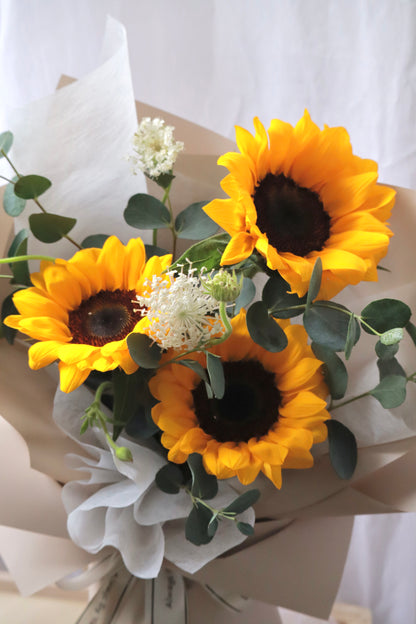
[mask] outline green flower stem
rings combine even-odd
[[[11,275],[0,274],[0,279],[2,278],[6,279],[10,279],[14,276],[10,274]]]
[[[170,219],[171,219],[169,228],[170,228],[172,235],[172,257],[174,261],[176,256],[177,238],[177,234],[174,225],[174,221],[173,210],[172,205],[170,199],[170,193],[172,181],[170,184],[166,188],[162,199],[162,203],[167,206],[170,214]],[[154,241],[153,244],[157,244]]]
[[[20,179],[22,176],[17,170],[10,159],[7,154],[4,150],[0,150],[2,155],[7,161],[11,167],[18,178]],[[83,248],[66,233],[64,236],[66,239],[80,250]],[[49,214],[39,201],[37,197],[32,199],[42,212],[46,214]],[[10,183],[14,185],[15,183],[4,176],[0,176],[2,178],[6,180]]]
[[[232,332],[232,328],[229,317],[228,317],[226,309],[226,302],[220,302],[219,307],[219,311],[221,320],[225,328],[225,331],[222,336],[216,339],[211,340],[206,346],[209,347],[214,346],[223,342],[230,336]]]
[[[43,260],[48,261],[55,262],[56,258],[48,256],[40,255],[30,255],[14,256],[7,258],[0,258],[0,264],[8,264],[26,261],[33,260]]]
[[[81,431],[82,434],[88,426],[98,425],[103,431],[108,443],[115,452],[117,458],[123,461],[133,461],[132,452],[126,447],[119,447],[112,438],[107,427],[107,419],[101,409],[101,403],[102,395],[104,391],[113,387],[112,382],[105,381],[99,385],[96,391],[94,399],[90,406],[85,410],[85,414],[83,418],[84,422]]]
[[[334,406],[331,405],[329,409],[331,412],[340,407],[342,407],[358,400],[365,397],[366,396],[370,396],[371,394],[371,390],[341,402]],[[415,372],[410,375],[406,377],[406,381],[416,383],[416,372]]]

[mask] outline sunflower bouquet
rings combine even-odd
[[[10,168],[3,203],[5,212],[19,224],[3,260],[12,290],[2,304],[2,344],[6,366],[28,340],[29,369],[59,371],[59,388],[54,398],[53,421],[71,441],[70,476],[53,475],[62,485],[66,528],[73,543],[88,554],[89,571],[60,582],[64,587],[78,587],[101,578],[106,580],[79,622],[85,624],[101,603],[114,619],[139,617],[133,607],[141,590],[140,579],[158,579],[146,586],[151,605],[165,603],[155,622],[175,621],[168,605],[184,577],[198,580],[212,596],[239,612],[246,596],[324,616],[336,591],[351,532],[350,519],[329,517],[363,512],[388,510],[400,504],[379,494],[370,477],[391,462],[405,460],[414,447],[405,400],[413,392],[416,371],[400,363],[396,355],[416,343],[416,331],[405,296],[373,298],[371,288],[379,278],[401,294],[397,278],[383,265],[393,233],[388,224],[397,191],[378,183],[377,163],[354,155],[345,128],[319,128],[306,112],[295,126],[274,118],[268,130],[255,118],[255,133],[236,128],[237,151],[227,151],[217,162],[229,171],[209,201],[193,201],[179,212],[175,205],[175,185],[186,195],[181,179],[184,143],[173,138],[173,128],[159,118],[144,117],[134,136],[126,170],[133,168],[132,183],[144,173],[152,192],[133,192],[113,219],[114,227],[105,233],[90,229],[77,238],[76,217],[52,211],[54,187],[47,177],[22,172],[11,156],[12,133],[0,134],[0,155]],[[327,574],[329,595],[319,607],[312,607],[316,574],[302,557],[307,547],[318,557],[327,543],[337,540],[339,555],[335,568],[321,561],[321,575]],[[402,414],[405,423],[394,450],[378,432],[397,421]],[[295,592],[281,571],[297,565],[298,582],[308,586],[309,592]],[[60,241],[77,250],[62,257],[45,253],[45,246]],[[41,443],[45,474],[55,448]],[[19,225],[31,201],[34,206],[23,229]],[[188,599],[197,603],[204,600],[193,586]],[[126,243],[114,234],[122,220]],[[374,373],[364,375],[356,353]],[[39,383],[27,390],[35,404]],[[174,598],[181,613],[185,609],[183,596]]]

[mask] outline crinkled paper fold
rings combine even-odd
[[[415,511],[416,433],[413,384],[409,384],[408,401],[400,408],[385,411],[371,396],[335,413],[355,432],[360,448],[357,470],[351,481],[341,481],[332,470],[326,453],[320,453],[312,470],[284,471],[282,490],[269,489],[257,505],[256,518],[269,520],[257,523],[256,535],[234,551],[208,564],[192,578],[257,599],[327,619],[339,584],[351,534],[353,514]],[[51,178],[53,186],[44,196],[45,207],[54,213],[76,216],[78,221],[72,236],[80,240],[90,233],[116,234],[124,240],[141,234],[123,223],[122,213],[130,195],[146,191],[144,176],[132,176],[126,159],[136,124],[136,111],[131,84],[124,28],[112,19],[108,24],[103,63],[97,70],[16,114],[14,127],[10,128],[16,135],[14,159],[23,173],[37,173]],[[80,448],[54,425],[51,414],[57,376],[53,368],[35,372],[28,370],[26,346],[19,344],[12,347],[0,341],[0,458],[2,479],[0,483],[0,551],[22,592],[31,593],[85,565],[93,557],[75,546],[68,538],[59,485],[75,477],[64,463],[65,452],[80,453]],[[194,201],[215,198],[220,192],[219,181],[226,173],[216,165],[216,156],[235,147],[231,141],[172,115],[138,103],[138,116],[160,116],[176,127],[175,136],[186,143],[186,150],[178,159],[172,199],[178,210]],[[379,282],[346,289],[336,299],[358,313],[370,300],[386,297],[401,298],[416,310],[415,272],[407,250],[413,249],[413,234],[416,229],[416,192],[397,188],[397,201],[390,224],[395,234],[383,266],[391,272],[381,271]],[[374,387],[378,381],[371,337],[364,335],[349,361],[351,395]],[[413,372],[414,348],[409,342],[400,346],[400,361],[409,374]],[[0,214],[0,241],[5,251],[12,220]],[[68,257],[72,252],[67,242],[52,245],[48,253]],[[26,227],[29,210],[18,219],[17,228]],[[40,243],[33,243],[31,252],[40,251]],[[282,519],[288,520],[284,530],[278,530]]]

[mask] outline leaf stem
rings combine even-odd
[[[56,258],[43,255],[31,254],[29,255],[14,256],[6,258],[0,258],[0,264],[8,264],[26,261],[33,260],[43,260],[48,261],[55,262]]]
[[[341,402],[334,406],[330,406],[329,411],[333,411],[338,408],[344,406],[367,396],[371,396],[371,390],[368,391],[356,396]],[[406,377],[406,381],[410,381],[411,382],[416,383],[416,371],[410,375]]]

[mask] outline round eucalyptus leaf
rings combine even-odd
[[[130,355],[136,364],[144,368],[149,369],[157,368],[161,357],[161,351],[158,345],[150,338],[147,335],[139,333],[131,333],[127,338],[127,345]]]
[[[50,180],[45,177],[37,175],[27,175],[19,178],[15,184],[14,189],[14,194],[23,199],[34,199],[40,196],[50,188],[52,184]]]
[[[411,315],[411,310],[408,305],[401,301],[394,299],[385,298],[380,300],[375,301],[366,306],[361,312],[361,316],[364,321],[379,333],[383,333],[396,328],[402,328],[406,326],[410,319]],[[362,323],[363,330],[371,334],[373,333],[366,325]]]
[[[212,515],[213,515],[210,509],[202,505],[196,504],[192,509],[186,521],[185,528],[185,533],[186,539],[197,546],[207,544],[212,540],[212,536],[208,532],[208,526],[211,521]]]
[[[29,216],[29,226],[34,236],[39,240],[45,243],[53,243],[61,239],[72,230],[76,223],[76,219],[50,213],[36,213]]]
[[[253,489],[245,492],[236,498],[233,502],[223,509],[223,511],[229,513],[233,513],[237,515],[244,512],[256,503],[260,497],[260,491],[257,489]]]
[[[313,341],[317,343],[325,346],[334,351],[344,351],[349,333],[349,322],[351,314],[345,307],[333,302],[319,301],[311,305],[309,309],[305,311],[303,319],[305,329]],[[355,341],[359,338],[355,337]]]
[[[388,375],[381,380],[380,383],[369,393],[378,400],[385,409],[391,409],[400,406],[405,401],[406,395],[406,388],[407,378],[400,375]]]
[[[129,199],[127,206],[124,212],[124,218],[128,225],[138,229],[153,229],[169,227],[171,220],[170,213],[164,204],[156,198],[147,194],[136,194]]]
[[[84,248],[102,248],[109,235],[105,234],[95,234],[88,236],[82,241],[81,246]]]
[[[175,222],[175,229],[179,238],[195,240],[202,240],[214,235],[219,230],[218,226],[202,209],[208,202],[203,201],[192,204],[177,215]]]
[[[11,147],[13,142],[13,135],[10,131],[6,131],[0,134],[0,158],[4,157],[4,154],[7,154]]]
[[[10,183],[6,186],[3,198],[3,206],[5,211],[8,215],[12,217],[16,217],[20,215],[23,211],[26,204],[26,200],[19,197],[15,194],[14,189],[14,184]],[[17,178],[14,178],[13,181],[17,181]]]
[[[343,398],[347,389],[348,381],[348,373],[344,363],[335,352],[322,345],[312,343],[312,349],[316,357],[324,363],[324,377],[329,389],[331,395],[334,400],[338,400]]]
[[[307,296],[299,297],[295,294],[291,294],[289,284],[283,279],[279,273],[275,272],[268,280],[265,285],[262,292],[262,299],[268,309],[270,314],[276,318],[285,319],[294,317],[304,312]]]
[[[263,301],[258,301],[249,307],[246,318],[247,328],[254,342],[271,352],[280,352],[286,347],[288,343],[286,335],[282,329],[274,319],[269,316],[267,308]]]
[[[332,419],[325,421],[328,431],[329,454],[331,463],[338,476],[342,479],[348,479],[352,477],[357,463],[357,444],[354,434],[344,425],[340,422]]]

